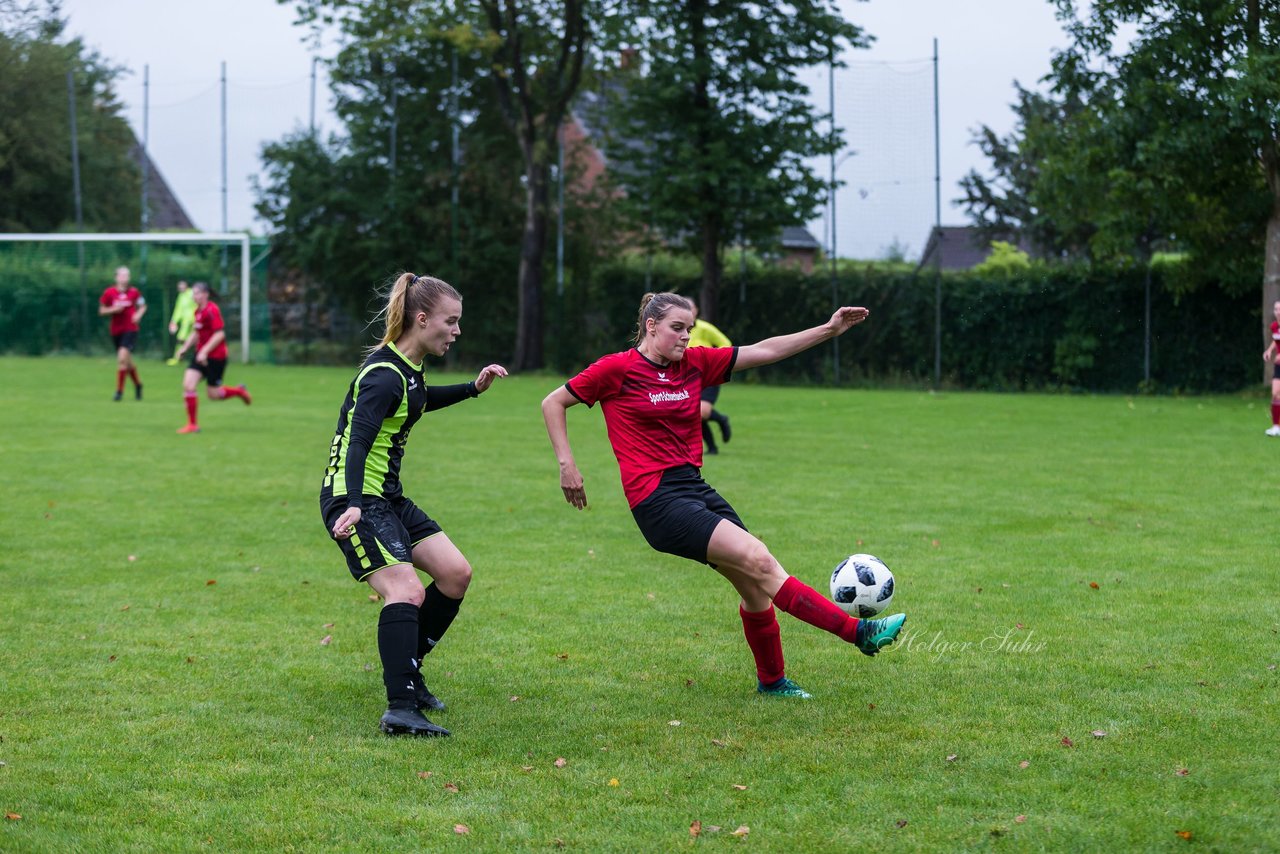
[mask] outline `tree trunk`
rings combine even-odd
[[[518,294],[517,333],[511,368],[516,371],[535,370],[543,367],[542,287],[543,265],[547,227],[548,175],[545,165],[534,163],[530,157],[527,167],[526,213],[522,236],[517,288]]]
[[[723,272],[720,255],[721,235],[721,224],[719,217],[707,216],[702,223],[702,282],[699,303],[699,314],[712,323],[719,323],[718,305],[719,291]]]

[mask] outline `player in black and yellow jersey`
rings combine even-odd
[[[444,709],[444,704],[428,690],[420,673],[421,661],[442,638],[458,611],[472,574],[470,563],[435,522],[404,495],[400,480],[401,462],[409,433],[423,414],[478,396],[508,371],[496,363],[483,368],[472,383],[427,387],[422,363],[426,355],[443,356],[460,334],[461,294],[443,280],[404,272],[395,280],[385,310],[386,330],[378,348],[367,357],[350,386],[340,413],[321,490],[320,504],[325,526],[344,554],[353,578],[368,583],[384,600],[377,635],[389,708],[379,723],[386,733],[447,737],[449,731],[430,722],[421,711]],[[425,589],[416,569],[433,579]]]

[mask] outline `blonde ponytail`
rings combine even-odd
[[[446,297],[462,302],[462,296],[456,289],[442,280],[433,277],[416,275],[410,272],[398,274],[391,287],[386,304],[380,313],[385,321],[385,330],[381,340],[375,349],[382,347],[398,339],[403,333],[406,318],[411,318],[419,312],[430,314],[440,300]]]

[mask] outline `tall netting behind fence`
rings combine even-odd
[[[242,295],[242,242],[213,242],[193,234],[190,240],[109,239],[87,234],[85,240],[40,238],[20,235],[0,235],[0,353],[39,355],[54,353],[106,354],[113,351],[106,318],[98,316],[99,297],[113,283],[116,268],[129,267],[132,284],[142,292],[147,305],[135,351],[141,358],[172,355],[176,341],[168,331],[179,280],[208,282],[223,315],[231,358],[239,360],[244,352],[243,310],[248,309],[248,355],[251,361],[274,362],[267,284],[268,247],[265,241],[249,241],[249,284],[247,304]]]
[[[865,259],[919,259],[935,220],[936,181],[934,63],[932,59],[898,62],[855,61],[846,56],[846,67],[831,71],[826,66],[809,70],[803,77],[815,104],[824,112],[834,106],[835,125],[843,130],[844,147],[835,157],[835,178],[838,183],[834,211],[829,203],[815,226],[829,252],[832,247],[832,219],[835,223],[834,246],[838,257]],[[831,160],[824,158],[812,163],[817,176],[830,180]]]

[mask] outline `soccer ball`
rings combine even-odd
[[[867,554],[853,554],[837,565],[832,573],[830,585],[832,599],[846,613],[859,618],[873,617],[887,608],[891,603],[894,591],[894,577],[886,565],[877,557]]]

